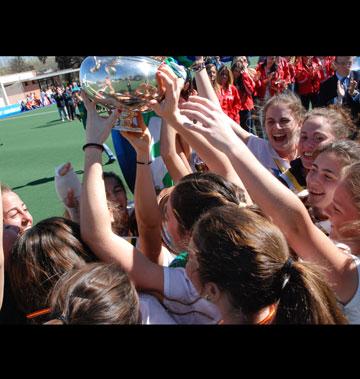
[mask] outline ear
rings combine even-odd
[[[216,284],[212,282],[209,282],[205,284],[203,292],[204,292],[205,296],[210,302],[214,303],[218,303],[220,299],[222,293]]]

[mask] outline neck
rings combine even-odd
[[[298,149],[296,145],[294,145],[286,151],[282,152],[277,151],[277,152],[281,158],[288,160],[289,162],[297,158],[298,156]]]

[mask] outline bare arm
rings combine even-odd
[[[214,103],[220,110],[221,108],[219,101],[214,89],[211,84],[210,80],[207,73],[205,69],[202,70],[195,73],[195,78],[199,96],[208,99]],[[242,127],[233,120],[233,121],[230,125],[238,137],[241,138],[246,144],[252,134],[243,129]],[[200,62],[202,57],[201,57],[195,57],[199,59]]]
[[[0,293],[0,309],[1,311],[3,301],[4,281],[4,261],[3,240],[3,212],[2,201],[2,197],[1,184],[0,187],[0,243]]]
[[[339,300],[344,303],[350,300],[357,288],[357,272],[352,258],[338,250],[335,244],[314,225],[305,207],[298,197],[282,184],[257,160],[244,143],[234,142],[234,133],[230,128],[226,129],[220,124],[221,114],[208,100],[194,97],[190,99],[193,104],[187,109],[183,109],[182,113],[192,120],[197,120],[196,124],[187,124],[186,127],[196,131],[204,136],[221,150],[226,151],[234,167],[244,183],[252,198],[284,233],[290,245],[301,258],[314,262],[328,269],[325,273]]]
[[[138,164],[136,170],[136,177],[134,195],[135,210],[137,223],[139,232],[139,248],[143,254],[149,258],[153,263],[162,264],[162,258],[161,221],[161,216],[152,177],[151,164]],[[129,141],[134,148],[137,154],[137,161],[144,163],[150,162],[150,156],[151,136],[149,130],[144,123],[141,113],[137,118],[139,127],[142,129],[142,133],[137,133],[125,132],[121,134]]]
[[[209,143],[204,136],[189,129],[182,127],[182,123],[179,119],[180,113],[178,106],[179,95],[183,84],[183,81],[174,77],[173,73],[165,66],[159,69],[159,74],[166,88],[166,97],[162,104],[159,104],[155,101],[152,102],[153,107],[157,114],[158,114],[169,122],[199,155],[204,161],[212,172],[219,174],[228,180],[234,183],[244,190],[246,198],[251,205],[251,200],[241,180],[234,169],[226,154],[220,151],[210,143]],[[225,129],[229,125],[224,125]]]
[[[114,262],[122,266],[125,271],[128,272],[135,285],[139,288],[163,292],[163,270],[161,266],[153,263],[127,241],[113,233],[111,227],[110,215],[108,210],[101,161],[102,154],[101,150],[91,147],[85,148],[85,162],[83,182],[80,211],[80,217],[81,235],[85,242],[89,245],[100,260],[107,262]],[[115,110],[108,119],[104,119],[97,115],[94,104],[89,101],[84,93],[83,95],[85,104],[88,111],[88,115],[86,133],[86,139],[87,143],[93,143],[102,144],[106,139],[118,115]]]
[[[184,158],[186,159],[185,154],[181,156],[177,148],[176,138],[177,134],[176,130],[163,119],[161,128],[160,147],[161,151],[161,155],[163,159],[169,173],[174,182],[177,183],[182,177],[187,175],[192,172],[191,167],[185,163]]]

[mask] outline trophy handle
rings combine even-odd
[[[122,111],[120,116],[117,122],[113,128],[115,130],[123,131],[136,132],[141,133],[142,129],[138,127],[133,126],[134,122],[134,119],[136,115],[136,112],[129,110],[125,110],[123,111]]]

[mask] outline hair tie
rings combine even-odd
[[[294,262],[292,258],[290,257],[289,257],[283,266],[282,270],[286,276],[281,289],[283,290],[289,281],[291,274],[293,263]]]

